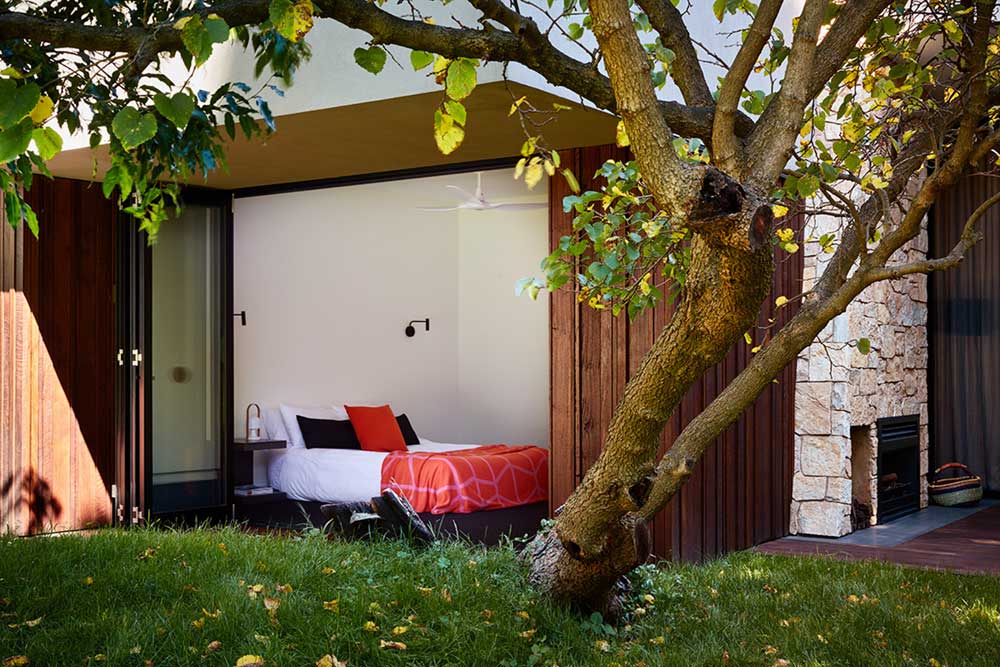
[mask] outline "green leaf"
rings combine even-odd
[[[39,87],[33,82],[18,87],[15,81],[7,79],[0,79],[0,129],[8,129],[15,125],[22,119],[30,114],[38,102],[40,96]]]
[[[5,206],[8,222],[15,229],[22,219],[22,206],[23,202],[14,190],[9,190],[4,193]]]
[[[453,117],[443,112],[440,109],[435,112],[434,121],[434,134],[435,140],[439,149],[443,154],[447,155],[453,152],[462,142],[464,138],[464,131],[462,127],[455,122]]]
[[[16,158],[27,150],[29,144],[32,138],[33,124],[30,118],[23,118],[21,121],[12,127],[0,131],[0,164],[3,164]]]
[[[573,40],[578,40],[583,37],[584,33],[583,27],[578,23],[571,23],[568,27],[568,33],[569,37]]]
[[[452,116],[457,123],[463,126],[466,126],[467,112],[464,106],[459,102],[452,100],[446,100],[444,103],[445,111],[448,115]]]
[[[568,168],[564,168],[561,173],[566,181],[572,192],[576,193],[580,193],[580,187],[579,183],[572,170]]]
[[[428,66],[433,62],[435,57],[433,54],[422,51],[414,50],[410,54],[410,59],[412,67],[416,71],[420,70]]]
[[[595,261],[588,266],[588,273],[600,282],[603,282],[611,275],[612,271],[608,266],[600,262]]]
[[[866,355],[870,353],[871,349],[871,341],[867,338],[860,338],[857,342],[857,349],[861,354]]]
[[[204,22],[206,34],[211,43],[225,43],[229,38],[230,28],[226,21],[220,17],[215,15],[210,15]]]
[[[105,198],[109,198],[119,181],[119,175],[122,171],[118,165],[114,165],[106,171],[102,184],[102,192]]]
[[[199,65],[205,61],[211,55],[211,42],[208,38],[207,31],[200,15],[194,15],[183,19],[174,26],[181,30],[181,40],[185,47]]]
[[[32,234],[37,240],[39,233],[39,226],[37,216],[33,209],[26,203],[22,202],[22,211],[23,218]]]
[[[467,98],[476,86],[477,80],[475,61],[463,57],[449,63],[445,84],[446,91],[449,97],[454,100],[461,100]]]
[[[797,186],[797,190],[800,196],[804,199],[813,195],[819,188],[819,180],[814,174],[804,174],[799,180]]]
[[[298,0],[294,3],[289,0],[272,0],[269,12],[270,19],[276,30],[283,36],[293,42],[300,41],[311,29],[313,25],[313,16],[314,10],[311,0]]]
[[[714,0],[713,5],[713,11],[718,21],[722,21],[725,13],[727,4],[726,0]]]
[[[386,52],[380,46],[372,46],[369,48],[355,48],[354,55],[355,60],[359,66],[375,75],[379,74],[383,68],[386,62],[387,56]]]
[[[163,93],[157,93],[154,97],[154,105],[158,112],[182,131],[185,129],[196,107],[194,97],[181,91],[169,97]]]
[[[112,131],[126,150],[130,150],[153,138],[156,134],[157,126],[155,117],[151,114],[142,114],[136,109],[129,107],[125,107],[116,114],[112,122]]]
[[[196,65],[202,65],[211,55],[214,44],[227,41],[229,36],[229,26],[222,18],[212,15],[203,21],[200,15],[195,14],[183,18],[174,24],[175,29],[181,30],[181,40],[188,52],[194,57]]]
[[[33,129],[32,135],[38,154],[45,160],[50,160],[61,151],[63,143],[62,137],[51,126]]]

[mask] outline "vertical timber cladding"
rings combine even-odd
[[[737,423],[724,432],[698,465],[690,480],[652,524],[654,555],[677,560],[697,560],[752,546],[787,534],[793,461],[795,366],[793,362]],[[578,304],[570,290],[551,295],[550,347],[551,351],[551,509],[561,505],[599,455],[611,416],[623,393],[626,383],[671,315],[671,307],[664,303],[633,321]],[[740,340],[723,360],[690,389],[664,430],[661,443],[661,455],[687,423],[745,367],[751,355],[750,347]],[[774,299],[781,294],[790,298],[801,292],[802,255],[778,254],[772,291],[761,316],[760,327],[767,327],[774,314]],[[627,159],[627,152],[611,145],[564,151],[562,161],[573,169],[584,189],[594,189],[594,173],[608,159]],[[556,177],[550,182],[550,241],[553,248],[571,229],[572,215],[563,212],[562,198],[570,193],[563,179]],[[774,327],[781,327],[794,312],[794,301],[778,311]],[[753,332],[755,342],[761,340],[766,328]]]
[[[30,534],[105,525],[111,522],[110,488],[114,478],[115,455],[114,442],[114,208],[101,194],[100,185],[65,179],[48,180],[37,176],[26,198],[39,217],[40,233],[37,239],[21,224],[16,231],[3,220],[0,253],[3,269],[0,308],[2,312],[0,407],[0,531]]]

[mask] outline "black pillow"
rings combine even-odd
[[[350,420],[335,420],[317,419],[296,415],[306,448],[324,448],[337,449],[360,450],[361,446]]]
[[[407,446],[417,445],[420,441],[411,424],[406,414],[400,414],[396,419],[403,436],[404,441]]]

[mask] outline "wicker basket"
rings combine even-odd
[[[952,462],[941,466],[934,471],[930,477],[928,488],[929,499],[936,504],[951,507],[976,505],[983,498],[983,488],[982,479],[971,471],[968,467],[960,463]],[[957,469],[966,473],[951,477],[940,477],[941,472],[951,469]]]

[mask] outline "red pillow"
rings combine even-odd
[[[407,450],[404,438],[397,421],[389,405],[377,406],[379,407],[355,406],[344,406],[347,412],[361,446],[361,450],[386,452]]]

